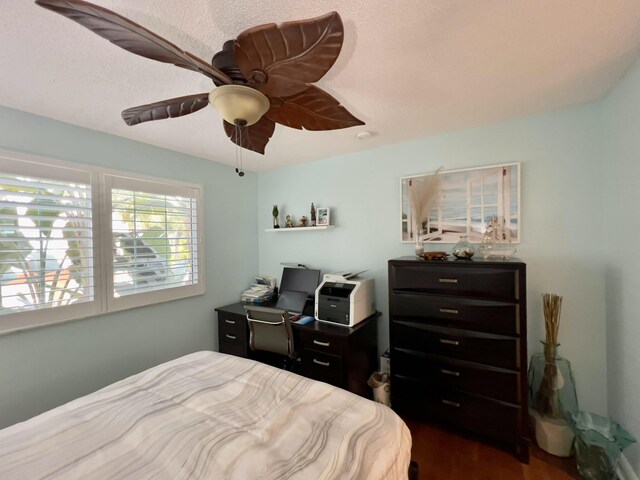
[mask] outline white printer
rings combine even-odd
[[[357,273],[341,272],[324,275],[323,280],[316,290],[315,295],[315,318],[319,321],[351,327],[362,321],[375,313],[374,288],[374,278],[359,277]]]

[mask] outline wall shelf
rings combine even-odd
[[[323,225],[321,226],[297,227],[289,227],[291,228],[282,227],[277,229],[273,228],[265,229],[265,232],[288,232],[311,231],[324,230],[328,229],[335,228],[335,225]]]

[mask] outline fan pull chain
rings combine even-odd
[[[243,168],[242,140],[242,131],[245,125],[246,125],[246,121],[240,119],[236,119],[234,123],[234,133],[236,142],[236,154],[235,158],[236,162],[236,166],[235,170],[237,174],[242,178],[245,174]]]
[[[235,171],[238,175],[239,174],[238,161],[238,143],[237,143],[239,132],[239,127],[237,122],[234,122],[234,130],[235,150]]]
[[[244,176],[243,165],[243,151],[242,144],[243,144],[242,140],[242,136],[243,126],[239,126],[240,134],[240,144],[239,148],[240,164],[240,169],[239,176],[242,177]]]

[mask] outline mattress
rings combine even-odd
[[[157,366],[33,418],[0,431],[0,479],[231,479],[237,480],[280,479],[339,479],[386,480],[407,479],[412,439],[404,422],[389,408],[332,386],[246,359],[213,352],[197,352]]]

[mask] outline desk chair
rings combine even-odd
[[[288,357],[285,361],[285,369],[287,369],[287,360],[296,360],[297,356],[294,346],[293,334],[288,311],[278,308],[254,306],[245,306],[246,317],[250,332],[249,346],[254,351],[265,351],[274,353]]]

